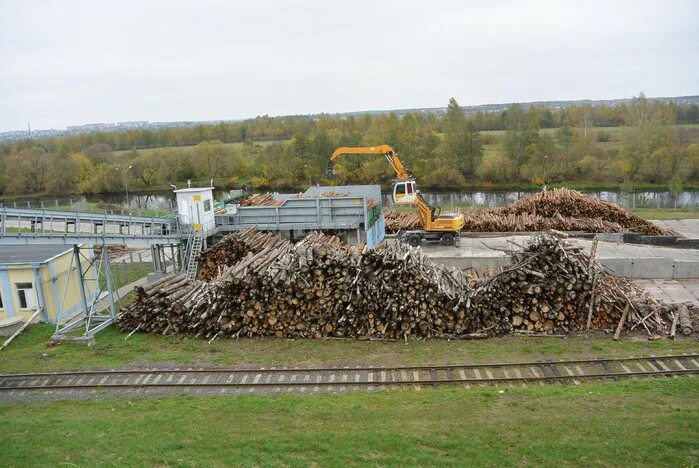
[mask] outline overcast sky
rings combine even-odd
[[[29,121],[33,128],[62,128],[67,125],[135,120],[161,121],[233,119],[257,116],[445,106],[452,95],[463,105],[560,99],[600,99],[629,97],[643,91],[649,96],[699,95],[699,1],[516,1],[278,1],[60,1],[0,0],[0,131],[24,129]]]

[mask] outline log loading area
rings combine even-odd
[[[300,194],[259,194],[214,210],[215,229],[208,229],[202,216],[188,220],[208,237],[208,247],[193,255],[193,268],[165,275],[157,273],[135,287],[132,300],[120,309],[116,325],[127,340],[135,334],[187,337],[208,342],[233,339],[344,340],[406,343],[429,340],[476,340],[507,336],[564,338],[577,335],[608,334],[608,340],[681,340],[691,337],[696,326],[699,295],[654,280],[688,281],[699,276],[699,253],[695,250],[611,242],[610,236],[634,233],[648,237],[693,236],[691,226],[680,234],[637,217],[612,204],[563,189],[532,195],[507,208],[468,211],[461,240],[456,246],[425,242],[415,247],[383,233],[415,228],[413,213],[382,209],[379,186],[314,187]],[[270,387],[278,391],[366,388],[447,383],[470,385],[538,382],[580,382],[584,380],[698,373],[696,354],[656,359],[652,356],[630,361],[580,362],[539,365],[528,363],[420,367],[416,368],[364,366],[360,373],[321,368],[275,373],[225,369],[235,377],[220,381],[225,372],[209,368],[165,374],[149,371],[136,380],[112,378],[105,373],[86,382],[76,372],[54,382],[39,375],[4,375],[3,395],[24,396],[26,391],[59,391],[73,387],[76,391],[125,388],[171,387],[260,391]],[[185,194],[204,192],[210,196],[212,189],[184,189]],[[198,378],[190,373],[211,372]]]
[[[416,247],[392,238],[377,242],[317,231],[295,240],[292,228],[288,239],[260,228],[270,219],[293,228],[311,203],[324,224],[350,215],[353,204],[366,220],[380,198],[377,186],[319,187],[297,195],[253,195],[228,212],[247,228],[228,234],[196,257],[197,276],[170,275],[136,289],[136,300],[122,310],[118,326],[127,333],[146,332],[168,335],[191,335],[207,339],[271,336],[288,338],[423,339],[470,339],[513,334],[565,335],[594,329],[613,333],[617,340],[622,334],[642,331],[649,337],[675,336],[678,319],[691,316],[695,301],[672,302],[652,296],[632,282],[633,278],[682,279],[699,277],[699,251],[601,242],[597,234],[636,233],[648,236],[667,236],[673,234],[616,206],[564,188],[535,194],[503,208],[466,212],[464,230],[483,231],[496,228],[518,232],[535,226],[546,226],[545,231],[528,235],[500,235],[486,232],[472,233],[456,247],[425,243]],[[387,211],[386,229],[393,232],[413,228],[414,213]],[[584,239],[571,237],[583,226],[591,230]],[[383,226],[381,212],[370,225],[367,231]]]

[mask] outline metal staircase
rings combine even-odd
[[[197,257],[201,253],[204,242],[204,235],[202,231],[193,230],[188,240],[187,249],[186,262],[183,269],[183,273],[192,280],[196,278],[198,267]]]

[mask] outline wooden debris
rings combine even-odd
[[[627,303],[618,324],[614,335],[613,338],[615,341],[619,339],[621,333],[625,322],[627,317],[628,312],[631,305]]]

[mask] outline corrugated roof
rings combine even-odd
[[[73,246],[61,245],[2,245],[0,248],[0,264],[12,264],[39,263],[43,262],[53,257],[71,250]]]

